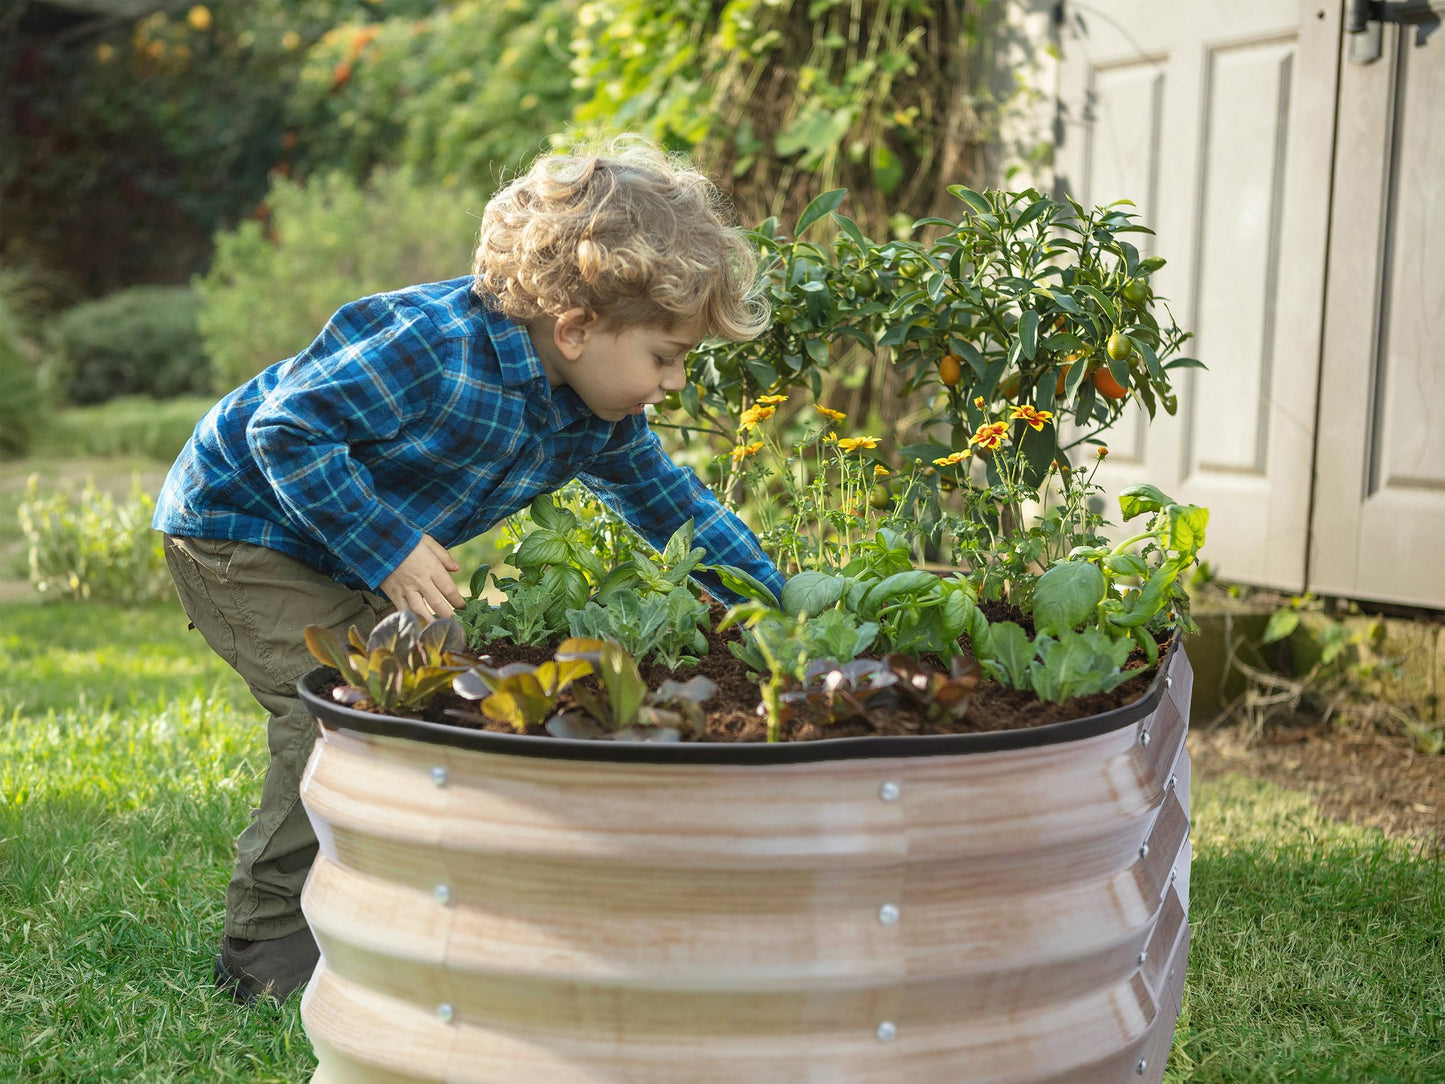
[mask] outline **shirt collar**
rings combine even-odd
[[[611,425],[591,413],[573,390],[565,385],[553,388],[549,382],[526,327],[503,314],[485,310],[488,332],[497,353],[503,386],[525,391],[528,417],[534,424],[553,430],[562,430],[583,418],[611,431]]]

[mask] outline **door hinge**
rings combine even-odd
[[[1422,42],[1441,22],[1440,17],[1433,12],[1430,0],[1402,0],[1392,3],[1381,0],[1347,0],[1345,30],[1349,45],[1349,58],[1353,63],[1367,64],[1379,59],[1382,53],[1382,27],[1385,22],[1416,25],[1418,40]]]

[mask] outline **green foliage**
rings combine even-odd
[[[369,294],[467,274],[476,230],[474,216],[484,204],[474,192],[416,185],[405,172],[382,170],[363,188],[340,173],[313,177],[303,187],[278,178],[269,194],[271,213],[268,226],[252,221],[217,237],[213,264],[196,286],[204,302],[199,324],[219,388],[231,389],[272,364],[306,349],[340,305]]]
[[[664,595],[617,592],[607,597],[605,606],[591,601],[582,608],[568,612],[571,637],[614,641],[636,659],[652,658],[669,669],[696,664],[699,656],[707,651],[707,640],[704,631],[708,621],[708,606],[694,596],[686,587],[677,586]]]
[[[345,641],[334,631],[312,623],[303,630],[307,647],[320,662],[338,670],[345,684],[333,690],[334,699],[348,705],[368,700],[382,710],[409,710],[424,706],[435,694],[451,685],[454,677],[466,669],[459,654],[465,645],[465,633],[456,618],[437,618],[425,623],[414,613],[404,609],[382,619],[364,639],[353,624]]]
[[[118,501],[88,482],[75,500],[64,490],[42,495],[36,476],[30,476],[25,499],[18,508],[19,521],[29,547],[30,582],[40,592],[59,597],[127,602],[158,598],[169,594],[170,582],[165,566],[160,534],[149,529],[154,502],[135,479],[129,498]]]
[[[720,4],[655,0],[598,0],[581,6],[572,40],[574,73],[584,94],[574,117],[584,129],[621,128],[644,132],[666,145],[689,149],[711,173],[735,178],[745,218],[756,219],[799,207],[816,191],[844,184],[867,196],[866,219],[882,228],[898,210],[922,215],[930,210],[945,170],[956,180],[973,165],[972,151],[986,141],[998,106],[987,80],[988,25],[999,15],[993,5],[930,4],[915,0],[888,2],[733,0]]]
[[[212,396],[185,396],[158,401],[145,397],[124,396],[94,406],[61,408],[49,415],[44,432],[36,438],[34,450],[37,454],[71,457],[85,456],[104,457],[139,455],[169,465],[176,457],[192,434],[197,423],[215,402]]]
[[[549,134],[563,128],[576,96],[565,59],[566,43],[577,5],[573,0],[458,0],[417,18],[400,16],[377,22],[356,21],[332,27],[307,53],[296,89],[286,107],[289,125],[313,135],[299,151],[298,168],[303,171],[341,170],[358,182],[380,166],[403,166],[423,181],[446,188],[469,186],[489,192],[503,172],[513,170],[544,148]]]
[[[54,342],[65,377],[65,394],[70,402],[80,405],[101,403],[123,395],[145,395],[160,398],[209,392],[212,378],[197,323],[200,300],[189,287],[141,286],[121,290],[95,301],[83,302],[64,311],[53,322]]]
[[[35,321],[38,300],[33,277],[14,267],[0,267],[0,460],[25,455],[37,434],[41,432],[49,412],[49,399],[40,368],[40,349],[36,340]]]
[[[286,129],[285,110],[308,46],[339,21],[428,10],[432,0],[230,0],[203,5],[140,5],[153,10],[139,20],[120,15],[88,21],[83,31],[21,37],[26,76],[6,80],[8,101],[0,137],[9,152],[0,159],[0,176],[6,195],[6,231],[82,278],[86,292],[95,296],[131,283],[179,281],[206,266],[212,233],[249,215],[264,197],[271,172],[289,170],[288,156],[315,133]],[[18,13],[33,5],[9,4],[4,9]]]

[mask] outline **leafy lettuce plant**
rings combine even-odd
[[[540,725],[548,718],[561,694],[578,679],[592,672],[591,663],[579,658],[555,659],[538,665],[515,663],[499,668],[476,666],[455,676],[452,684],[455,692],[466,699],[480,701],[479,711],[487,719],[507,724],[520,734],[531,726]]]
[[[779,694],[779,707],[784,723],[804,709],[812,716],[822,715],[830,722],[834,723],[857,717],[870,718],[870,708],[891,698],[890,690],[900,679],[883,661],[869,659],[855,659],[840,665],[828,659],[811,661],[806,667],[802,686],[794,690],[785,690]]]
[[[584,685],[573,686],[571,693],[580,708],[562,712],[547,722],[548,733],[561,738],[636,741],[680,741],[684,727],[699,735],[705,730],[705,717],[701,704],[717,691],[714,682],[699,674],[686,682],[664,681],[655,692],[649,689],[639,672],[635,659],[617,642],[580,637],[566,639],[555,654],[559,664],[576,661],[588,667],[602,685],[602,694]]]
[[[306,626],[304,634],[309,651],[321,662],[338,670],[345,684],[335,688],[332,695],[338,702],[350,705],[367,700],[383,710],[404,710],[420,708],[436,693],[446,688],[467,665],[459,654],[465,646],[465,633],[456,618],[439,618],[423,624],[421,617],[406,609],[383,618],[364,639],[355,625],[351,626],[345,641],[335,632],[315,624]]]
[[[696,664],[699,656],[707,651],[705,631],[709,613],[708,607],[683,586],[674,586],[665,594],[639,595],[617,591],[609,596],[605,605],[589,602],[584,608],[569,611],[569,626],[572,637],[616,641],[634,658],[654,658],[669,669]]]
[[[924,666],[910,656],[894,653],[885,657],[884,664],[898,692],[923,710],[929,718],[947,717],[956,720],[964,718],[982,676],[982,669],[976,661],[955,655],[950,661],[950,671],[946,675]]]

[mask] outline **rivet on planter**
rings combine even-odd
[[[1147,959],[1147,954],[1144,952],[1140,952],[1136,958],[1136,965],[1143,966]]]
[[[897,1031],[896,1027],[892,1022],[884,1021],[877,1026],[876,1035],[880,1042],[890,1042],[896,1037]]]
[[[1149,846],[1146,840],[1140,847],[1138,852],[1141,859],[1146,858],[1149,852]]]
[[[1166,675],[1165,682],[1166,688],[1172,688],[1172,675]]]
[[[453,1006],[449,1003],[440,1003],[437,1008],[437,1014],[443,1023],[451,1023],[455,1017]]]
[[[892,926],[898,922],[900,915],[899,908],[895,905],[890,903],[886,903],[880,907],[878,914],[878,918],[881,924],[885,926]]]
[[[1135,1071],[1137,1075],[1143,1075],[1147,1068],[1147,1060],[1141,1059],[1137,1065]]]
[[[1142,746],[1147,747],[1151,741],[1149,731],[1145,730],[1141,732],[1139,740]]]
[[[440,903],[444,905],[450,902],[451,898],[451,891],[448,885],[444,884],[440,884],[435,887],[433,894],[436,900]]]
[[[1171,870],[1169,879],[1170,883],[1174,883],[1177,878],[1178,874],[1177,868]]]
[[[430,772],[430,775],[433,783],[439,787],[445,786],[448,781],[448,773],[446,768],[442,766],[433,766]]]
[[[1167,789],[1171,790],[1171,791],[1175,789],[1177,785],[1177,775],[1172,773],[1167,782]]]
[[[901,791],[901,787],[897,782],[891,781],[886,781],[879,787],[879,796],[883,802],[893,802],[899,798]]]

